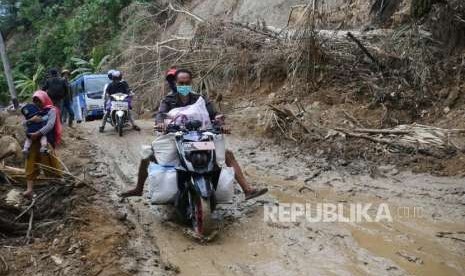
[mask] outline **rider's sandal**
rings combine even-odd
[[[25,193],[22,193],[23,198],[27,199],[28,200],[32,200],[35,196],[33,192],[29,193],[23,192]]]
[[[268,192],[268,189],[266,188],[262,188],[264,189],[256,189],[252,192],[249,194],[245,196],[245,200],[249,200],[260,196]]]
[[[137,131],[140,131],[141,130],[140,127],[139,127],[135,125],[134,127],[133,125],[133,129]]]

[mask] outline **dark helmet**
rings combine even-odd
[[[169,83],[169,81],[174,81],[175,79],[176,74],[177,70],[175,66],[171,67],[166,73],[166,79]]]
[[[52,76],[57,76],[58,74],[58,70],[55,68],[51,68],[49,71],[49,75]]]

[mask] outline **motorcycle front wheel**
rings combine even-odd
[[[123,120],[124,122],[123,118],[119,117],[117,119],[117,131],[119,136],[122,137],[123,135],[123,131],[124,125]]]
[[[193,204],[193,208],[192,225],[194,230],[197,234],[202,236],[206,236],[213,232],[214,228],[214,223],[211,217],[211,207],[210,200],[200,197],[195,200]]]

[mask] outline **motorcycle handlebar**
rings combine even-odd
[[[190,131],[178,125],[170,124],[164,130],[158,129],[156,127],[156,130],[166,133],[174,133],[179,131],[186,132]],[[209,128],[202,131],[207,132],[211,132],[215,134],[222,134],[223,132],[223,131],[222,127],[216,126],[212,127],[214,128]]]

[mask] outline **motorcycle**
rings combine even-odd
[[[123,128],[128,125],[129,119],[129,107],[130,95],[122,93],[117,93],[110,96],[110,116],[107,117],[107,121],[113,126],[120,136],[124,135],[123,134]]]
[[[175,143],[180,162],[180,166],[177,167],[178,191],[175,201],[175,207],[182,220],[192,225],[194,232],[200,236],[205,236],[210,234],[214,230],[215,224],[212,220],[211,214],[215,209],[217,203],[215,197],[215,192],[220,174],[221,170],[216,160],[216,153],[214,140],[216,136],[222,133],[220,127],[216,127],[206,130],[201,130],[201,121],[189,121],[182,127],[178,125],[168,125],[167,132],[175,133]]]

